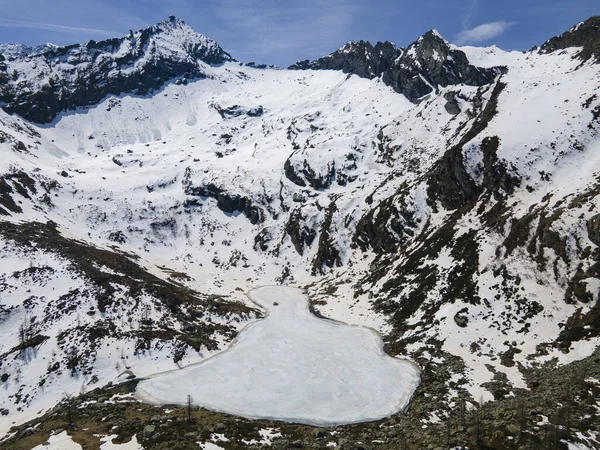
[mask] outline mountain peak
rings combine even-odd
[[[432,52],[438,53],[448,53],[450,50],[449,44],[437,30],[431,29],[425,33],[407,47],[407,52],[415,51],[424,52],[428,58]]]
[[[162,22],[167,22],[177,24],[181,24],[185,25],[185,22],[177,17],[173,15],[170,15],[168,19],[165,21]]]
[[[451,48],[449,44],[437,31],[432,29],[410,44],[400,58],[395,60],[390,70],[383,74],[382,81],[393,88],[397,92],[404,94],[409,100],[417,102],[425,96],[437,91],[439,86],[443,87],[451,85],[464,84],[474,86],[481,86],[491,83],[501,70],[500,68],[479,68],[472,65],[465,54],[459,50]]]
[[[155,53],[160,53],[167,57],[172,57],[185,58],[185,55],[193,59],[201,60],[209,64],[219,64],[225,61],[232,60],[231,56],[227,53],[213,40],[202,34],[195,31],[182,20],[172,15],[167,19],[133,33],[132,31],[125,39],[133,40],[136,46],[142,48],[149,44]],[[112,38],[109,42],[114,42]]]
[[[348,53],[358,50],[356,49],[367,48],[373,48],[372,44],[368,41],[360,40],[356,41],[352,40],[345,44],[337,50],[339,52]]]
[[[13,74],[0,88],[0,101],[5,104],[4,109],[8,112],[14,112],[29,120],[40,123],[50,123],[59,112],[77,107],[94,104],[108,94],[134,93],[138,95],[144,95],[160,87],[167,81],[174,78],[206,78],[206,65],[217,65],[234,59],[214,41],[195,31],[180,19],[170,15],[168,19],[135,32],[131,31],[127,36],[60,47],[48,45],[36,47],[13,46],[9,45],[0,46],[0,52],[11,56],[4,72]],[[49,95],[50,101],[35,100],[37,95]],[[22,106],[29,104],[36,106]]]
[[[188,29],[192,30],[196,34],[200,34],[195,31],[181,19],[173,15],[171,15],[166,19],[150,26],[145,28],[157,31],[166,31],[176,29]],[[143,31],[143,29],[139,31]]]
[[[423,37],[432,38],[444,41],[445,42],[447,42],[438,30],[434,29],[430,29],[430,30],[426,32],[423,36]]]

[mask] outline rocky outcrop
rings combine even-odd
[[[596,63],[600,63],[600,16],[594,16],[585,21],[576,25],[566,32],[550,39],[543,44],[539,51],[541,53],[551,53],[555,51],[562,50],[573,47],[579,47],[582,49],[577,53],[577,57],[585,61],[589,60],[593,58]]]
[[[31,121],[39,123],[49,123],[62,111],[95,104],[108,95],[117,95],[125,93],[144,95],[159,88],[166,82],[174,78],[205,78],[203,64],[219,64],[232,59],[230,55],[222,50],[215,42],[195,32],[182,21],[172,16],[167,20],[124,37],[62,47],[46,46],[35,49],[24,47],[11,50],[10,56],[0,63],[0,102],[7,113],[15,113]],[[8,73],[11,77],[2,77],[1,73]],[[8,80],[1,84],[2,79]]]
[[[264,111],[263,107],[261,106],[254,108],[246,108],[239,105],[235,105],[228,107],[221,107],[218,105],[212,105],[222,118],[237,117],[244,115],[246,115],[249,117],[259,117],[263,115]]]
[[[312,275],[325,274],[325,267],[332,268],[342,266],[340,251],[336,245],[336,234],[332,228],[333,215],[338,210],[334,199],[327,208],[319,232],[319,238],[315,255],[312,262]]]
[[[433,205],[435,201],[439,201],[445,208],[451,210],[459,208],[480,195],[481,189],[474,181],[466,170],[463,159],[462,147],[456,146],[447,151],[435,164],[428,177],[428,194],[429,200]]]
[[[454,115],[458,115],[461,111],[460,106],[458,102],[457,97],[455,92],[448,92],[444,94],[444,99],[447,101],[444,105],[445,110],[450,114]]]
[[[428,177],[428,194],[431,202],[438,201],[447,209],[452,210],[460,208],[475,200],[484,192],[488,192],[499,200],[514,191],[515,187],[519,186],[520,180],[515,171],[507,166],[506,162],[498,159],[497,152],[500,139],[496,136],[484,138],[480,146],[483,162],[481,169],[482,177],[480,182],[476,182],[467,171],[464,164],[462,147],[458,146],[453,147],[449,150],[437,161]]]
[[[496,136],[483,138],[480,148],[483,156],[483,169],[482,188],[492,193],[498,201],[513,193],[515,188],[519,186],[521,181],[515,168],[508,165],[506,161],[500,160],[497,155],[500,139]]]
[[[7,68],[6,60],[2,53],[0,53],[0,87],[8,81]]]
[[[186,185],[184,188],[185,193],[188,195],[213,198],[217,201],[217,207],[222,211],[229,214],[233,214],[237,211],[243,212],[253,225],[263,222],[265,214],[262,208],[256,205],[247,197],[237,194],[228,193],[226,190],[211,183],[205,185],[197,186]]]
[[[596,214],[590,218],[587,222],[587,230],[589,239],[596,245],[600,247],[600,214]]]
[[[335,164],[333,162],[329,163],[324,171],[318,171],[311,167],[308,161],[304,158],[301,162],[292,159],[293,154],[284,164],[284,172],[286,177],[295,184],[302,187],[309,185],[315,190],[326,189],[332,184],[336,176]]]

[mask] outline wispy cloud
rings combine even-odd
[[[466,5],[463,15],[462,22],[462,29],[470,29],[472,21],[476,14],[479,6],[479,0],[469,0]]]
[[[43,30],[61,33],[76,34],[86,33],[87,34],[91,33],[106,36],[115,36],[119,34],[119,32],[108,30],[95,29],[69,26],[48,23],[24,21],[16,20],[0,19],[0,27],[17,28],[22,28]]]
[[[463,30],[457,37],[456,42],[459,45],[470,43],[474,43],[486,41],[492,39],[501,35],[515,24],[515,22],[497,21],[495,22],[485,23],[470,29]]]
[[[250,55],[267,55],[277,53],[283,56],[287,54],[301,54],[307,57],[317,57],[333,50],[332,42],[339,44],[349,32],[349,30],[361,7],[361,0],[309,0],[289,2],[280,2],[272,0],[250,0],[243,2],[235,0],[220,0],[217,12],[230,33],[237,37],[237,50],[230,49],[235,53]],[[295,62],[291,60],[286,63]]]

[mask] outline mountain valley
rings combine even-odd
[[[496,47],[456,47],[432,29],[403,49],[391,43],[352,42],[316,61],[301,61],[286,69],[237,61],[217,44],[174,17],[124,37],[63,47],[0,44],[0,299],[0,448],[33,448],[60,435],[92,450],[108,439],[129,448],[335,448],[344,449],[493,448],[600,448],[600,108],[600,17],[595,16],[528,52],[504,51]],[[225,350],[243,330],[269,314],[247,296],[252,289],[277,285],[299,287],[307,294],[313,315],[378,331],[388,355],[414,362],[420,368],[420,383],[406,409],[381,420],[323,428],[266,419],[254,420],[193,407],[180,397],[167,406],[139,403],[135,386],[151,375],[197,364]]]

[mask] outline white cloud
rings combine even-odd
[[[19,28],[24,28],[44,30],[62,33],[78,34],[79,33],[92,33],[109,37],[114,36],[118,36],[119,32],[109,30],[105,30],[85,28],[60,25],[48,23],[13,20],[0,19],[0,27]]]
[[[499,36],[515,24],[515,22],[497,21],[480,25],[470,29],[466,29],[459,34],[456,40],[456,44],[460,45],[468,43],[474,43],[489,40]]]

